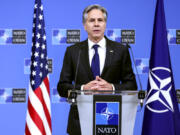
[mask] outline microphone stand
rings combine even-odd
[[[79,61],[81,52],[81,48],[78,54],[77,68],[76,69],[74,82],[74,86],[69,96],[69,100],[70,98],[71,100],[72,105],[76,105],[77,101],[76,99],[77,97],[77,92],[75,92],[76,84],[77,77],[79,65]]]
[[[136,66],[134,57],[132,49],[130,45],[126,44],[127,47],[131,49],[130,50],[132,55],[133,62],[135,66],[135,68],[137,75],[138,80],[140,87],[140,89],[138,93],[138,98],[140,101],[140,105],[142,109],[143,106],[143,101],[145,97],[145,92],[146,91],[142,90],[142,86],[141,82],[138,71]]]

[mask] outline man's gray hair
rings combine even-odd
[[[93,4],[95,5],[90,5],[84,9],[83,14],[83,24],[86,22],[87,16],[90,11],[94,9],[98,9],[98,10],[102,11],[102,12],[104,16],[106,22],[107,20],[107,15],[108,17],[107,10],[105,8],[97,4]]]

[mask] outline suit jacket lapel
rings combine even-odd
[[[85,42],[83,42],[81,50],[82,51],[81,56],[81,60],[82,64],[80,65],[84,65],[83,66],[86,70],[87,72],[87,76],[91,79],[89,80],[93,80],[93,75],[90,67],[89,60],[89,55],[88,46],[88,42],[86,39]]]
[[[106,56],[103,70],[101,76],[103,77],[105,75],[106,71],[111,63],[111,58],[112,60],[113,54],[114,52],[113,47],[108,39],[105,37],[106,39]]]

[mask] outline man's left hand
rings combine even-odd
[[[98,81],[98,82],[95,87],[94,85],[94,89],[93,87],[90,89],[101,90],[113,90],[113,89],[112,85],[100,77],[98,76],[96,76],[96,81]]]

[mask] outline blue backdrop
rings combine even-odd
[[[105,7],[108,11],[107,30],[112,30],[115,36],[120,37],[120,31],[124,29],[129,30],[135,30],[135,43],[131,44],[142,83],[143,89],[147,89],[148,66],[148,62],[150,54],[152,35],[155,8],[156,0],[112,0],[114,1],[106,0],[52,0],[46,1],[42,0],[44,7],[44,14],[46,30],[48,58],[52,60],[52,72],[49,76],[50,80],[52,116],[52,123],[53,135],[66,135],[67,118],[69,111],[69,105],[62,101],[65,101],[57,95],[56,87],[62,66],[64,54],[66,47],[70,45],[63,42],[62,37],[66,37],[66,30],[71,30],[73,29],[80,30],[80,41],[86,39],[87,35],[82,24],[82,12],[84,8],[90,4],[99,4]],[[34,4],[34,0],[0,0],[0,76],[0,134],[7,135],[11,135],[13,134],[20,135],[24,134],[27,105],[27,103],[29,80],[29,62],[31,51],[32,29],[33,14]],[[180,65],[179,61],[180,55],[180,46],[175,42],[176,38],[176,30],[180,29],[180,7],[179,9],[180,1],[178,0],[165,0],[164,2],[167,28],[172,67],[174,75],[175,87],[176,89],[180,88],[180,80],[178,76],[180,75]],[[21,88],[26,89],[26,102],[18,103],[12,103],[12,89]],[[12,44],[12,30],[19,30],[17,29],[26,30],[26,43],[22,44]],[[137,112],[136,121],[134,131],[134,135],[140,135],[143,117],[143,110]],[[109,38],[113,38],[110,35]]]

